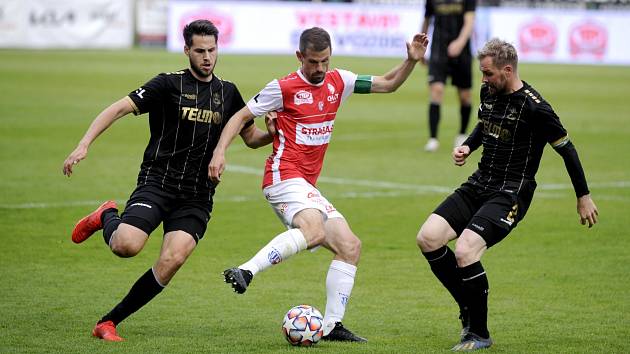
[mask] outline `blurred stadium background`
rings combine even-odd
[[[62,1],[40,0],[1,0],[0,5],[0,48],[98,48],[165,47],[171,51],[181,51],[181,27],[192,20],[201,17],[211,19],[219,28],[222,53],[257,54],[275,54],[291,52],[302,29],[314,26],[324,27],[332,33],[336,55],[400,57],[401,43],[419,28],[423,12],[423,0],[296,1],[244,1],[152,0],[78,0]],[[630,65],[630,48],[624,35],[630,21],[630,0],[480,0],[476,17],[476,26],[473,38],[476,47],[481,46],[488,38],[498,36],[515,44],[523,61]]]
[[[235,82],[246,100],[272,79],[295,69],[295,33],[317,24],[331,31],[335,41],[332,65],[364,74],[382,74],[401,61],[404,40],[420,28],[423,1],[288,2],[264,1],[70,0],[0,0],[0,251],[0,353],[156,353],[296,353],[280,335],[280,322],[287,309],[302,302],[324,308],[324,278],[331,256],[325,251],[302,254],[257,278],[245,296],[235,296],[220,278],[220,271],[249,257],[283,228],[260,194],[260,171],[270,149],[250,150],[237,143],[228,151],[228,170],[217,192],[213,216],[201,246],[160,296],[120,325],[120,333],[128,341],[113,345],[89,337],[95,321],[128,291],[129,286],[156,259],[161,241],[158,229],[142,253],[131,259],[120,260],[107,251],[98,235],[77,247],[68,236],[75,221],[107,198],[124,203],[134,184],[148,134],[146,117],[121,119],[97,140],[70,180],[61,175],[61,164],[97,113],[158,73],[187,67],[179,37],[181,24],[201,16],[217,22],[222,33],[217,75]],[[477,44],[494,35],[511,41],[520,49],[520,77],[534,85],[556,109],[580,154],[594,199],[600,210],[600,223],[588,231],[578,223],[573,192],[561,158],[548,148],[537,176],[539,187],[525,221],[503,242],[484,256],[491,287],[489,325],[495,340],[494,353],[629,353],[630,345],[630,240],[627,223],[630,206],[630,96],[630,47],[627,34],[630,23],[630,1],[487,1],[480,1],[475,38]],[[450,349],[459,334],[454,305],[419,255],[414,240],[418,227],[435,206],[474,170],[478,153],[464,168],[453,167],[447,147],[432,155],[421,151],[426,137],[426,68],[419,67],[395,94],[352,97],[340,112],[319,187],[346,217],[363,242],[362,260],[345,324],[371,340],[367,345],[323,343],[312,349],[320,353],[437,353]],[[455,132],[457,111],[454,88],[448,88],[440,134]]]

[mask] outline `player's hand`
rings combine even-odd
[[[212,158],[209,164],[208,169],[208,176],[211,181],[216,185],[220,182],[220,178],[225,168],[225,159],[224,154],[215,150]]]
[[[78,164],[81,160],[85,159],[88,150],[86,146],[82,145],[78,145],[75,149],[65,160],[63,164],[63,174],[70,177],[73,172],[74,165]]]
[[[577,211],[580,217],[580,221],[582,225],[586,225],[588,221],[588,227],[590,228],[597,223],[598,210],[596,206],[592,200],[589,193],[581,197],[577,201]]]
[[[466,158],[469,156],[470,152],[470,147],[466,145],[462,145],[454,148],[452,153],[452,157],[455,164],[455,165],[459,166],[463,166],[466,162]]]
[[[272,137],[276,135],[277,132],[275,124],[275,120],[277,117],[277,112],[273,111],[272,112],[268,112],[265,116],[265,122],[267,129],[268,132]]]
[[[422,60],[425,54],[429,41],[428,36],[424,33],[421,33],[414,35],[414,36],[410,44],[408,41],[406,44],[407,48],[408,59],[416,62]]]
[[[465,46],[466,42],[462,42],[457,40],[453,40],[448,46],[447,49],[447,53],[448,57],[453,58],[455,58],[459,56]]]

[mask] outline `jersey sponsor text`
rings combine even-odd
[[[328,144],[330,140],[333,131],[334,125],[334,121],[325,121],[325,122],[310,124],[306,124],[298,123],[296,126],[296,142],[301,145],[321,145]]]

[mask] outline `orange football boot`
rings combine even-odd
[[[101,323],[97,323],[93,330],[92,335],[106,341],[114,341],[116,342],[121,341],[125,340],[117,334],[116,327],[112,321],[106,321]]]
[[[84,241],[97,231],[103,228],[101,220],[101,216],[104,211],[112,208],[117,209],[117,204],[113,201],[107,201],[100,206],[94,211],[77,222],[72,232],[72,241],[75,243],[80,243]]]

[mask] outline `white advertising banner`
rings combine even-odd
[[[164,47],[166,44],[167,14],[168,14],[168,0],[136,0],[136,32],[139,45],[158,45]]]
[[[498,37],[514,44],[519,54],[519,60],[526,62],[597,64],[630,64],[630,41],[625,33],[630,27],[630,13],[626,11],[602,11],[535,9],[508,9],[496,8],[489,12],[489,31],[490,37]]]
[[[130,48],[133,43],[133,5],[131,0],[66,0],[62,1],[50,0],[0,0],[0,47],[27,48]]]
[[[185,25],[196,19],[208,19],[216,25],[220,31],[219,40],[221,53],[292,53],[297,49],[300,33],[307,28],[318,26],[326,29],[331,36],[334,55],[401,57],[407,54],[405,44],[419,30],[424,10],[420,7],[381,5],[306,3],[294,2],[242,2],[220,1],[169,1],[167,46],[170,51],[182,51],[183,45],[182,30]]]

